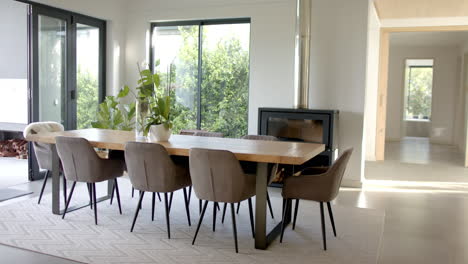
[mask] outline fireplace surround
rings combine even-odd
[[[259,108],[258,131],[258,135],[269,135],[274,136],[284,141],[293,141],[309,143],[320,143],[325,144],[325,151],[307,162],[300,166],[283,166],[288,173],[293,173],[307,167],[322,166],[330,166],[337,157],[338,143],[338,126],[339,110],[296,109],[278,108]]]

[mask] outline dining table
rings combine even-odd
[[[78,137],[87,139],[93,147],[110,150],[124,150],[126,143],[131,141],[155,143],[164,146],[170,155],[183,156],[188,156],[191,148],[201,148],[219,150],[227,150],[231,152],[241,161],[247,161],[257,163],[256,176],[255,231],[255,249],[267,249],[269,244],[280,235],[282,221],[267,232],[267,191],[269,175],[268,164],[301,165],[323,152],[325,148],[325,144],[284,141],[269,141],[226,138],[204,137],[185,135],[172,135],[167,142],[156,142],[146,138],[136,137],[135,132],[92,128],[94,129],[87,129],[72,130],[60,132],[45,132],[31,135],[26,137],[28,141],[44,143],[53,145],[51,154],[52,166],[52,214],[63,214],[60,199],[60,160],[55,145],[57,136]],[[113,189],[113,181],[108,181],[107,192],[105,196],[100,197],[98,201],[109,199]],[[291,206],[284,214],[283,220],[285,225],[291,223]],[[81,208],[78,205],[75,209]]]

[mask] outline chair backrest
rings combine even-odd
[[[255,140],[274,141],[278,141],[278,138],[274,137],[275,136],[263,135],[246,135],[242,137],[242,139]]]
[[[278,138],[273,136],[267,135],[246,135],[242,137],[242,139],[253,140],[273,141],[278,141]],[[270,172],[268,180],[268,184],[271,184],[273,180],[274,180],[279,167],[278,164],[268,164],[268,169]],[[252,169],[251,167],[255,168],[255,173],[256,169],[256,164],[254,163],[255,166],[250,165],[245,165],[245,166],[250,173]]]
[[[225,150],[212,150],[206,149],[192,148],[189,155],[190,171],[193,187],[198,199],[211,201],[233,203],[238,202],[244,199],[245,194],[244,192],[245,186],[249,184],[247,177],[243,172],[239,162],[233,153]]]
[[[177,169],[168,152],[162,145],[154,143],[134,142],[127,142],[125,148],[125,159],[127,166],[128,174],[132,184],[136,189],[151,192],[169,192],[179,188],[181,181],[186,181],[189,179],[180,179],[180,175],[177,175],[176,170]]]
[[[64,126],[60,123],[49,121],[51,122],[37,122],[31,123],[24,129],[23,134],[25,138],[30,135],[35,134],[46,132],[59,132],[64,131]],[[43,143],[33,142],[33,146],[34,152],[38,162],[38,164],[41,169],[52,170],[51,151],[51,145]]]
[[[179,134],[182,135],[188,135],[193,136],[195,133],[200,132],[205,132],[207,131],[192,129],[184,129],[182,130],[181,130]]]
[[[345,150],[341,155],[334,163],[325,174],[328,180],[330,193],[330,197],[329,201],[335,199],[338,194],[341,184],[348,162],[353,151],[353,147],[349,149]]]
[[[223,133],[215,132],[209,132],[206,131],[202,132],[197,132],[192,135],[194,136],[211,137],[224,137],[224,134]]]
[[[87,139],[76,137],[70,137],[58,136],[56,139],[56,143],[57,151],[61,161],[65,176],[67,180],[82,182],[96,182],[100,175],[96,175],[101,171],[103,165],[101,160]]]

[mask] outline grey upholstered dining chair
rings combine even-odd
[[[215,229],[216,204],[221,202],[230,204],[236,253],[238,252],[237,231],[234,204],[244,200],[248,199],[249,203],[250,220],[252,231],[252,235],[255,236],[254,229],[252,203],[251,199],[255,194],[256,179],[255,175],[248,175],[244,173],[239,162],[233,153],[223,150],[213,150],[194,148],[190,150],[189,157],[190,173],[194,190],[196,194],[200,199],[205,201],[196,231],[192,244],[194,244],[202,222],[209,201],[213,202],[213,212],[214,216],[213,227],[213,232]]]
[[[51,161],[52,147],[54,147],[50,144],[41,143],[37,142],[32,143],[37,162],[40,169],[46,170],[41,190],[39,196],[38,200],[38,204],[40,204],[47,182],[48,177],[52,169],[52,159]],[[59,123],[50,121],[48,122],[35,122],[30,124],[24,129],[23,134],[25,138],[30,135],[35,134],[46,132],[60,132],[64,131],[64,126]],[[67,199],[67,183],[65,177],[63,179],[63,192],[65,204]]]
[[[219,132],[198,131],[197,131],[193,134],[193,136],[208,137],[224,137],[224,134]],[[199,211],[201,215],[202,207],[202,201],[203,200],[199,199]],[[190,187],[189,194],[189,198],[190,200],[192,190]],[[213,217],[213,221],[216,221],[216,217],[214,215]],[[216,208],[220,209],[219,208],[218,204],[216,202]]]
[[[287,212],[291,206],[292,199],[296,199],[296,206],[294,216],[293,229],[295,226],[297,215],[299,198],[300,199],[315,201],[320,203],[321,222],[324,251],[326,248],[326,239],[323,203],[327,203],[329,215],[335,238],[336,236],[336,230],[331,206],[330,202],[335,199],[339,192],[340,185],[349,160],[353,150],[352,148],[343,152],[343,153],[330,168],[311,168],[303,170],[300,176],[290,176],[284,179],[282,194],[284,201],[283,221]],[[280,243],[283,239],[284,231],[285,227],[283,223],[281,230],[281,234]]]
[[[275,136],[263,135],[246,135],[242,137],[242,139],[253,140],[274,141],[278,141],[278,138],[274,137]],[[255,174],[256,172],[256,163],[248,162],[241,162],[242,165],[245,172],[251,174]],[[269,185],[273,179],[274,180],[277,168],[277,164],[269,167],[269,171],[271,171],[271,173],[269,177]],[[270,198],[268,191],[267,193],[267,202],[270,213],[272,218],[274,218],[274,216]],[[223,211],[222,223],[223,221],[224,223],[224,218],[226,209],[226,205],[225,204]],[[240,208],[241,203],[238,203],[238,205],[236,213],[238,213]]]
[[[154,143],[132,142],[128,142],[125,147],[125,158],[131,183],[134,188],[140,191],[140,196],[131,228],[131,233],[133,231],[145,192],[152,192],[153,194],[157,192],[164,193],[165,210],[168,238],[170,238],[170,224],[169,215],[171,206],[168,198],[168,194],[178,190],[183,189],[187,218],[189,226],[191,225],[186,187],[191,186],[191,181],[188,169],[186,167],[177,165],[171,158],[168,152],[162,145]],[[154,194],[153,197],[153,208],[152,213],[154,216]]]
[[[122,213],[118,188],[117,178],[123,175],[124,164],[121,160],[101,159],[87,140],[83,138],[58,136],[60,137],[56,137],[56,143],[58,154],[61,160],[66,179],[73,182],[62,218],[64,218],[67,212],[75,187],[77,182],[84,182],[89,185],[92,196],[92,202],[90,203],[94,205],[95,224],[97,225],[97,210],[96,187],[96,183],[109,180],[113,180],[116,187],[116,193],[120,215]]]

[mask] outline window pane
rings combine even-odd
[[[153,45],[154,57],[156,62],[154,71],[160,73],[161,77],[161,87],[169,90],[173,102],[172,113],[174,125],[173,129],[174,133],[178,133],[182,129],[197,129],[198,96],[197,92],[198,80],[198,26],[172,26],[170,27],[155,27],[153,34]]]
[[[222,24],[220,25],[211,25],[203,26],[202,69],[201,102],[201,129],[209,131],[221,132],[228,137],[240,137],[247,134],[248,101],[249,79],[249,46],[250,24]]]
[[[406,112],[406,119],[413,119],[430,120],[431,116],[432,98],[433,70],[433,66],[409,66],[407,69],[407,73]]]
[[[99,28],[81,24],[77,24],[76,60],[77,60],[77,129],[90,128],[91,126],[91,122],[95,119],[99,103]]]
[[[65,64],[66,26],[66,21],[46,16],[39,15],[38,19],[39,25],[38,41],[39,57],[39,121],[54,121],[60,123],[64,123],[65,113],[65,104],[62,98],[65,91],[65,87],[66,77],[65,72],[66,68]]]

